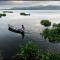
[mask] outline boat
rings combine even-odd
[[[10,30],[10,31],[22,34],[24,34],[24,30],[22,29],[18,29],[18,28],[8,24],[8,30]]]

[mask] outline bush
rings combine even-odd
[[[2,16],[6,16],[6,14],[2,14]]]
[[[55,24],[54,22],[53,27],[55,27],[56,29],[57,25],[56,22]]]
[[[24,13],[20,13],[20,15],[27,15]]]
[[[2,14],[0,14],[0,17],[2,17]]]
[[[50,39],[48,40],[52,42],[54,41],[55,43],[55,41],[59,42],[60,40],[60,27],[55,27],[57,28],[47,29],[43,30],[42,34],[46,40],[46,38]],[[57,26],[59,26],[58,24]]]
[[[7,15],[5,14],[0,14],[0,17],[5,16]]]
[[[60,27],[60,23],[56,24],[55,22],[53,25],[53,27],[57,28],[55,27]]]
[[[48,20],[43,20],[42,19],[41,24],[45,26],[50,26],[51,24],[52,23]]]
[[[22,13],[19,14],[21,15],[25,15],[25,16],[29,15],[30,17],[30,14]]]
[[[37,60],[38,59],[39,60],[39,50],[38,46],[31,42],[27,42],[29,43],[27,44],[21,48],[19,52],[20,54],[20,60]]]
[[[17,55],[14,57],[15,59],[24,60],[40,60],[41,58],[40,54],[42,54],[42,51],[41,53],[39,52],[43,50],[40,50],[38,46],[32,42],[31,41],[29,42],[25,45],[21,47],[19,47]]]
[[[58,60],[56,59],[60,60],[60,55],[55,53],[51,53],[47,51],[43,50],[42,49],[37,46],[39,45],[36,45],[36,44],[32,42],[29,42],[23,46],[18,48],[18,52],[14,57],[13,56],[11,60]]]

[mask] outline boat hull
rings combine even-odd
[[[24,31],[17,29],[17,30],[13,28],[9,27],[8,30],[10,30],[10,31],[22,34],[24,34]]]

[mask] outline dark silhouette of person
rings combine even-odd
[[[24,25],[22,25],[22,29],[24,32],[25,28]]]
[[[24,25],[22,25],[22,31],[23,29],[22,35],[22,39],[23,39],[25,35],[24,31],[25,29]]]

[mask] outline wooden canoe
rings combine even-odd
[[[11,25],[8,25],[8,30],[9,30],[13,32],[24,34],[24,30],[20,29],[18,29],[15,27]]]

